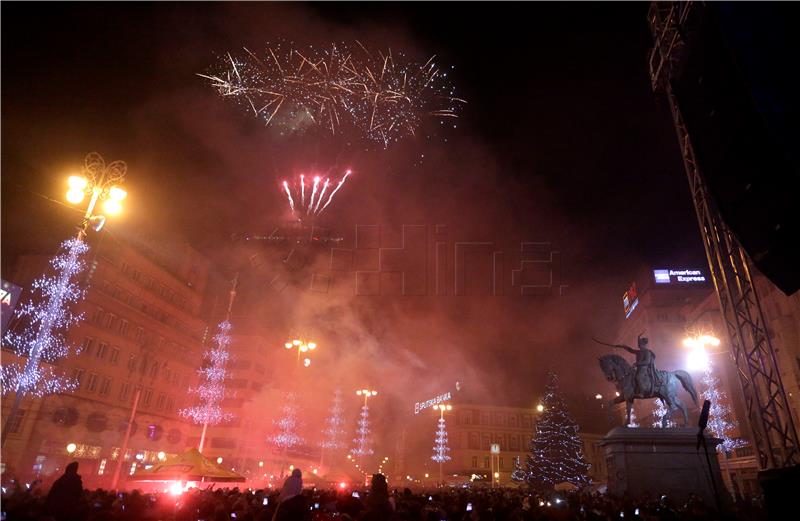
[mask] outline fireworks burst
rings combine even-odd
[[[365,137],[387,147],[405,137],[416,135],[426,117],[455,118],[465,101],[455,96],[455,89],[449,82],[446,72],[439,68],[432,56],[424,65],[408,59],[403,53],[379,52],[376,56],[359,43],[352,48],[345,44],[332,44],[329,48],[319,49],[312,47],[301,49],[288,43],[267,44],[267,50],[260,56],[245,48],[240,55],[225,54],[208,74],[198,74],[208,80],[221,96],[236,100],[268,125],[278,125],[293,131],[314,125],[324,128],[333,134],[341,133],[344,127],[356,129]]]
[[[330,191],[326,201],[323,205],[323,201],[330,185],[330,178],[326,177],[323,181],[321,176],[315,176],[311,185],[311,194],[306,205],[305,191],[306,187],[305,175],[301,174],[298,181],[293,185],[286,180],[282,181],[282,186],[287,198],[290,210],[296,217],[320,215],[330,204],[338,191],[344,184],[348,176],[352,174],[351,170],[347,170],[334,189]],[[299,192],[300,207],[295,206],[295,198]],[[323,185],[320,190],[320,183]]]

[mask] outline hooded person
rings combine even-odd
[[[279,497],[279,503],[272,521],[301,521],[309,517],[308,503],[303,493],[302,474],[300,469],[294,469],[291,474],[285,481]]]
[[[385,476],[381,474],[374,474],[371,481],[370,492],[366,500],[366,511],[364,519],[371,521],[381,521],[390,519],[394,515],[394,510],[389,500],[388,485]]]
[[[78,462],[73,462],[68,464],[63,475],[54,482],[50,490],[46,499],[46,510],[58,521],[71,521],[81,518],[81,504],[83,492],[82,480],[81,476],[77,473],[78,467]]]

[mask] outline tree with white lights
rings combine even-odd
[[[82,257],[89,248],[79,237],[62,242],[61,252],[52,259],[50,264],[56,270],[54,275],[44,275],[32,283],[33,298],[17,310],[16,317],[27,322],[20,332],[9,330],[3,340],[3,344],[24,360],[18,362],[4,363],[0,369],[0,384],[3,396],[14,391],[16,395],[9,419],[13,419],[24,396],[41,396],[75,390],[77,382],[54,371],[50,364],[69,355],[70,347],[66,341],[65,336],[70,327],[82,320],[82,315],[72,313],[70,307],[84,297],[84,291],[78,283],[77,278],[85,266]],[[8,429],[7,424],[2,436],[4,443]]]
[[[627,427],[631,428],[635,428],[640,426],[638,422],[638,419],[635,412],[635,408],[631,407],[631,414],[629,424],[628,422]]]
[[[231,325],[227,319],[219,324],[217,333],[214,337],[212,347],[204,353],[203,366],[198,371],[203,382],[193,391],[199,396],[199,404],[178,411],[180,415],[203,427],[198,450],[202,452],[208,426],[216,425],[233,419],[234,415],[223,410],[221,403],[226,395],[225,381],[228,376],[226,366],[230,358],[229,348],[231,341]]]
[[[322,449],[336,450],[344,448],[347,445],[344,439],[345,433],[343,428],[344,422],[343,416],[342,393],[340,389],[336,389],[334,393],[332,404],[328,416],[325,421],[325,427],[322,432],[324,438],[321,444]]]
[[[589,481],[587,473],[590,466],[585,460],[582,451],[582,442],[578,434],[580,428],[569,413],[558,389],[558,377],[553,373],[549,373],[546,391],[542,404],[543,410],[537,423],[535,433],[531,443],[531,451],[526,460],[526,481],[537,488],[552,489],[555,485],[565,482],[578,486],[588,485]]]
[[[354,446],[350,453],[356,456],[365,456],[373,454],[370,425],[368,405],[365,404],[361,410],[356,431],[356,438],[353,439]]]
[[[301,437],[297,434],[298,420],[298,412],[296,402],[296,396],[292,393],[288,393],[281,407],[281,416],[273,422],[277,428],[277,432],[269,438],[273,445],[285,452],[289,449],[300,445],[303,441]]]
[[[662,399],[656,399],[656,406],[652,412],[653,418],[652,427],[657,428],[662,428],[662,420],[669,412]],[[675,423],[671,420],[667,418],[666,427],[674,427]]]
[[[733,414],[729,406],[729,402],[725,392],[721,389],[719,378],[713,373],[712,364],[708,361],[702,379],[705,389],[701,394],[703,399],[711,401],[707,428],[712,435],[723,441],[717,447],[718,452],[729,452],[734,448],[742,446],[744,442],[740,439],[731,437],[733,433],[737,428],[737,423],[733,418]]]
[[[448,444],[448,436],[446,428],[445,419],[441,417],[438,421],[438,425],[435,436],[435,440],[433,450],[433,454],[431,458],[434,462],[441,463],[451,460],[450,454],[450,448]]]

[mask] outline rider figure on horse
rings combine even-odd
[[[654,352],[647,348],[648,342],[648,338],[644,337],[640,334],[637,339],[637,350],[626,345],[612,345],[615,347],[623,349],[635,355],[636,358],[634,379],[635,387],[635,394],[641,396],[652,396],[657,390],[660,385],[660,380],[657,372],[655,368],[655,360],[656,356]]]

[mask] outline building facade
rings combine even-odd
[[[196,385],[203,343],[208,334],[206,322],[202,320],[205,284],[210,268],[209,262],[187,245],[165,246],[144,237],[122,237],[107,234],[86,255],[87,267],[82,275],[82,285],[87,288],[85,299],[74,307],[85,318],[67,333],[67,342],[76,348],[70,355],[56,362],[56,368],[79,383],[76,391],[37,399],[25,398],[18,413],[11,423],[3,455],[4,470],[22,478],[55,476],[68,460],[77,460],[86,486],[108,486],[116,466],[121,459],[123,479],[141,466],[150,464],[169,454],[181,452],[187,447],[192,426],[177,413],[193,399],[187,390]],[[21,256],[13,279],[24,288],[49,267],[46,256]],[[120,453],[135,401],[136,410],[126,454]],[[2,398],[3,415],[8,414],[14,394]],[[3,350],[4,363],[15,356]]]

